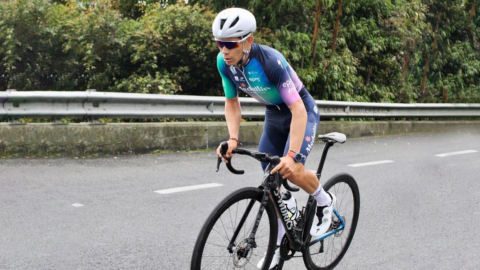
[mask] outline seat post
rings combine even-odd
[[[325,146],[322,155],[320,163],[318,168],[317,171],[316,176],[317,174],[317,179],[320,179],[323,168],[326,158],[329,148],[334,145],[334,142],[330,141],[325,141]]]

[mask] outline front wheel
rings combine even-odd
[[[324,190],[332,192],[336,196],[337,200],[335,209],[338,214],[344,221],[344,228],[336,233],[318,242],[317,242],[308,235],[306,238],[310,241],[310,246],[306,248],[303,254],[304,262],[308,269],[315,270],[320,270],[333,269],[341,260],[345,254],[353,238],[356,228],[359,216],[360,204],[360,196],[358,186],[353,177],[347,174],[339,174],[328,180],[323,186]],[[332,226],[329,231],[341,228],[341,222],[337,215],[333,213],[332,220]],[[312,207],[308,214],[307,220],[308,224],[306,232],[309,232],[315,213],[315,207]],[[315,201],[312,202],[316,205]]]
[[[222,201],[214,210],[207,219],[198,236],[194,249],[191,264],[191,270],[209,269],[257,269],[258,262],[266,255],[265,262],[270,262],[273,257],[276,246],[277,228],[276,213],[271,203],[267,203],[264,211],[259,223],[258,222],[253,247],[249,240],[249,236],[255,226],[261,203],[263,196],[263,191],[257,188],[243,188],[231,194]],[[263,270],[270,264],[264,263]],[[235,239],[231,238],[236,235]]]

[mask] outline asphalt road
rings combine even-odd
[[[82,159],[20,159],[0,160],[0,269],[188,269],[195,240],[202,225],[208,215],[223,197],[241,187],[259,185],[262,176],[260,165],[254,160],[247,157],[235,157],[234,166],[247,171],[243,176],[232,175],[223,166],[219,172],[215,172],[216,158],[212,152],[202,152]],[[330,151],[322,179],[327,179],[340,171],[352,174],[359,184],[361,196],[360,219],[355,237],[349,250],[337,269],[480,269],[480,176],[480,132],[462,130],[455,133],[422,134],[350,140],[346,144],[333,147]],[[216,182],[222,186],[160,195],[154,191]],[[306,165],[310,169],[316,169],[323,145],[317,143]],[[284,269],[305,269],[302,258],[286,261]],[[392,162],[366,166],[353,167],[349,165],[387,160]],[[306,201],[307,195],[302,191],[295,194],[300,204]],[[439,156],[436,155],[466,151],[455,155]]]

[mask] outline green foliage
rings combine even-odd
[[[233,0],[214,1],[210,0],[104,0],[100,1],[78,0],[0,0],[0,90],[11,88],[22,90],[82,90],[91,88],[106,91],[169,94],[223,95],[222,88],[215,61],[218,52],[211,34],[211,25],[216,13],[225,8],[235,6],[247,8],[256,15],[258,27],[254,41],[273,47],[285,55],[311,93],[318,99],[377,102],[480,102],[480,0],[408,0],[320,0],[267,2],[258,0],[241,1]],[[315,42],[314,33],[316,21],[319,27]]]
[[[178,0],[140,0],[142,1],[136,0],[113,0],[114,5],[123,16],[128,18],[137,19],[144,15],[146,11],[151,6],[159,3],[162,7],[166,7],[170,5],[174,5]]]
[[[18,0],[2,6],[2,20],[0,26],[0,55],[3,59],[2,64],[3,77],[7,79],[1,87],[14,88],[24,90],[61,90],[95,88],[105,90],[113,85],[115,77],[120,75],[122,71],[122,63],[125,58],[123,51],[124,37],[122,31],[123,22],[117,11],[113,10],[108,1],[102,2],[96,6],[85,8],[72,1],[65,5],[57,4],[50,4],[48,0]]]
[[[176,92],[181,90],[180,86],[170,74],[160,74],[160,72],[156,72],[153,76],[149,74],[142,76],[134,74],[116,85],[117,92],[129,92],[155,94],[175,94]]]
[[[158,74],[159,69],[174,84],[179,84],[174,89],[183,91],[188,94],[195,94],[200,95],[205,93],[220,94],[218,85],[219,78],[214,59],[219,51],[213,41],[210,30],[211,24],[214,18],[214,14],[197,6],[173,5],[164,9],[158,4],[151,6],[145,15],[138,22],[138,30],[132,34],[131,61],[137,67],[135,71],[143,77],[149,77],[161,79]],[[218,87],[216,91],[208,92],[215,87]]]

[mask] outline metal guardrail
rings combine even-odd
[[[0,93],[0,117],[8,118],[31,117],[41,118],[52,117],[58,118],[65,117],[99,118],[103,117],[114,118],[219,118],[224,117],[224,97],[173,95],[141,94],[125,93],[99,92],[90,89],[84,92],[36,91],[21,91],[10,90]],[[319,107],[321,118],[480,118],[480,104],[405,104],[383,103],[342,102],[334,101],[316,101]],[[247,118],[264,118],[265,106],[252,98],[240,98],[242,109],[242,117]]]

